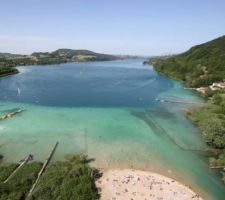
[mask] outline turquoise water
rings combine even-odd
[[[21,74],[0,79],[0,111],[3,112],[10,109],[19,108],[24,108],[26,111],[0,123],[0,152],[4,154],[4,161],[18,161],[28,154],[33,154],[36,160],[44,160],[55,142],[59,140],[59,145],[54,158],[55,160],[62,159],[75,153],[87,153],[90,158],[94,158],[93,166],[106,168],[115,167],[121,168],[130,167],[158,172],[175,178],[189,185],[208,199],[224,200],[225,188],[220,179],[219,174],[209,168],[207,158],[199,150],[204,150],[205,146],[200,137],[199,133],[185,117],[182,110],[191,107],[187,104],[158,102],[154,99],[173,99],[185,101],[201,102],[198,96],[191,92],[183,89],[181,84],[159,75],[149,66],[143,66],[141,59],[105,62],[73,63],[60,65],[20,67]],[[22,91],[18,95],[18,88]]]

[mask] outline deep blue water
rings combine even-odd
[[[32,103],[50,106],[65,106],[70,107],[74,106],[101,107],[142,107],[153,106],[155,103],[155,99],[160,92],[168,90],[171,87],[170,82],[167,78],[160,76],[152,70],[150,66],[142,66],[142,60],[131,60],[124,61],[124,60],[105,62],[70,63],[58,65],[34,66],[25,67],[18,68],[22,71],[20,74],[5,78],[0,79],[0,100],[27,103]],[[21,94],[18,96],[18,87]]]

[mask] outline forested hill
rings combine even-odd
[[[184,53],[174,56],[168,58],[150,59],[147,63],[153,64],[156,70],[157,71],[165,75],[184,81],[187,86],[192,87],[208,86],[214,82],[221,81],[225,78],[225,35],[216,39],[206,43],[192,47],[191,49]]]
[[[58,49],[58,50],[51,52],[37,52],[33,53],[30,55],[24,55],[5,53],[0,53],[0,76],[8,75],[11,74],[16,73],[19,71],[16,69],[12,67],[14,67],[24,65],[34,65],[53,64],[57,64],[69,62],[73,62],[94,61],[106,61],[124,58],[123,56],[118,56],[105,54],[97,53],[87,50],[82,50],[62,49]]]
[[[62,49],[58,49],[58,50],[51,52],[35,52],[29,55],[25,55],[9,56],[14,54],[1,54],[6,56],[0,56],[0,65],[11,67],[19,65],[23,65],[42,64],[56,64],[68,62],[79,61],[77,62],[86,61],[104,61],[117,59],[121,58],[119,56],[97,53],[87,50],[82,50]]]
[[[54,62],[64,62],[79,61],[77,62],[86,61],[105,61],[118,59],[121,57],[107,54],[96,53],[92,51],[86,50],[81,50],[63,49],[59,49],[50,53],[34,52],[36,53],[31,54],[31,57],[34,57],[38,62],[42,64]]]

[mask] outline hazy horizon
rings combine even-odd
[[[32,1],[28,0],[20,0],[13,3],[6,1],[1,1],[1,10],[0,17],[1,21],[0,44],[0,52],[23,54],[29,54],[33,52],[53,51],[60,48],[81,49],[86,49],[101,53],[129,55],[151,56],[171,54],[176,54],[188,50],[191,46],[206,42],[221,36],[225,34],[225,2],[221,0],[212,1],[208,0],[181,2],[177,0],[172,0],[168,2],[161,0],[157,1],[149,0],[135,0],[131,1],[125,0],[121,1],[117,0],[112,1],[100,0],[93,1],[89,0],[83,1],[79,0],[75,2],[71,0],[59,1],[61,0],[50,1],[36,0]]]

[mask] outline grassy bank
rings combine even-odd
[[[47,200],[51,199],[66,200],[94,200],[98,199],[98,194],[97,189],[95,185],[95,179],[97,175],[97,172],[88,166],[86,157],[80,156],[76,156],[64,161],[60,161],[51,163],[46,169],[32,195],[30,199],[35,200]],[[2,163],[0,165],[0,200],[22,200],[26,198],[28,193],[34,182],[37,177],[39,170],[41,169],[42,163],[38,162],[32,162],[27,164],[18,171],[7,183],[3,183],[5,179],[9,176],[18,165],[19,164],[11,163],[10,164]]]
[[[225,97],[223,93],[220,93],[216,92],[213,94],[212,92],[207,103],[204,107],[199,108],[195,108],[191,110],[187,113],[188,118],[200,129],[202,136],[202,137],[208,146],[215,152],[215,156],[209,158],[210,166],[213,167],[220,167],[221,165],[221,172],[223,176],[223,180],[225,183],[225,174],[223,170],[223,165],[225,168]]]

